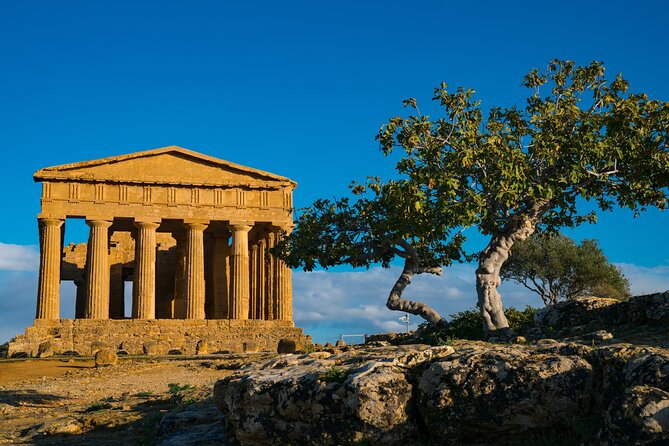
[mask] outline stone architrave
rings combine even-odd
[[[101,219],[87,219],[86,223],[90,226],[90,231],[88,244],[86,278],[86,301],[84,317],[88,319],[109,319],[109,308],[110,274],[108,244],[108,230],[113,222]]]
[[[230,227],[232,231],[232,239],[231,266],[232,278],[231,282],[230,317],[233,319],[248,319],[250,294],[249,285],[249,257],[248,234],[253,225],[246,222],[230,222]]]
[[[184,288],[185,294],[185,319],[205,319],[205,285],[204,262],[204,247],[203,232],[209,222],[199,221],[184,221],[184,227],[186,231],[185,238],[186,253],[185,258],[185,284]]]
[[[137,229],[136,243],[135,268],[133,290],[133,296],[132,317],[135,319],[155,319],[155,300],[156,278],[156,230],[160,224],[153,221],[136,221],[134,224]]]
[[[59,295],[61,260],[61,227],[64,222],[62,219],[48,218],[39,218],[40,236],[40,264],[38,288],[38,298],[36,314],[36,319],[59,319]]]

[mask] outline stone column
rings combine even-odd
[[[265,319],[266,293],[267,289],[266,278],[266,258],[267,254],[266,241],[264,237],[259,239],[258,243],[257,274],[256,273],[257,281],[257,309],[256,318],[260,320]]]
[[[75,310],[75,319],[85,318],[86,294],[85,281],[83,277],[82,278],[73,280],[76,287]]]
[[[38,284],[38,295],[36,313],[36,319],[59,319],[59,294],[61,262],[61,227],[64,220],[52,218],[39,218],[38,223],[40,234],[40,264]]]
[[[137,229],[137,233],[135,245],[135,264],[133,290],[132,319],[155,319],[155,302],[156,298],[155,291],[156,278],[155,274],[156,268],[156,233],[159,223],[150,221],[136,221],[134,224]]]
[[[249,311],[249,301],[250,297],[249,288],[249,258],[248,233],[253,226],[246,222],[230,222],[230,226],[232,230],[231,271],[232,271],[231,290],[231,298],[230,319],[248,319]]]
[[[174,294],[172,308],[172,319],[184,319],[186,314],[184,297],[185,293],[184,289],[185,285],[185,268],[186,246],[186,240],[185,233],[181,232],[177,232],[172,234],[176,242],[176,256],[174,280]]]
[[[275,302],[275,273],[276,259],[269,251],[269,249],[273,248],[275,244],[275,234],[271,229],[267,236],[267,249],[265,255],[266,275],[265,282],[266,286],[265,307],[265,320],[274,320]]]
[[[281,320],[292,320],[292,271],[284,261],[275,258],[275,284],[276,306],[274,314],[276,319]],[[281,232],[284,231],[288,234],[292,231],[292,227],[282,227],[276,229],[276,241],[278,242]]]
[[[197,221],[184,221],[184,226],[186,230],[185,239],[186,250],[185,261],[185,285],[184,289],[185,295],[185,319],[205,319],[205,290],[204,267],[204,247],[203,232],[209,222]]]
[[[212,260],[213,276],[214,314],[214,319],[227,319],[229,312],[229,264],[230,248],[228,240],[230,234],[213,234],[214,252]]]
[[[256,243],[252,243],[249,247],[249,315],[249,319],[256,319],[258,310],[258,246]]]
[[[112,223],[111,221],[91,219],[86,221],[90,228],[89,240],[87,248],[86,275],[86,295],[85,318],[92,319],[109,319],[109,306],[110,274],[108,244],[108,230]]]

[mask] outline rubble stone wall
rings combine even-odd
[[[294,327],[292,321],[236,320],[169,320],[165,319],[147,320],[113,320],[61,319],[59,320],[35,320],[34,325],[27,328],[25,334],[18,335],[9,345],[7,357],[20,355],[39,356],[40,351],[52,351],[55,355],[73,351],[80,355],[92,355],[102,348],[110,348],[130,355],[151,354],[177,354],[192,355],[203,352],[202,348],[204,344],[207,353],[257,351],[276,351],[280,339],[291,339],[303,345],[311,342],[310,336],[304,334],[302,329]]]

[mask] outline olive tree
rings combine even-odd
[[[437,198],[468,212],[475,208],[475,223],[488,240],[487,245],[479,252],[476,273],[476,289],[485,332],[489,335],[509,335],[511,330],[504,314],[498,287],[501,281],[500,271],[514,244],[529,237],[539,225],[550,231],[596,221],[595,211],[583,212],[583,201],[593,202],[595,208],[605,211],[617,206],[641,212],[649,206],[666,209],[669,172],[667,133],[669,126],[669,104],[649,98],[645,93],[629,93],[629,83],[619,75],[611,80],[606,78],[603,63],[594,62],[586,66],[576,66],[573,62],[554,60],[545,71],[531,70],[521,82],[529,91],[525,106],[483,108],[471,89],[458,88],[455,92],[448,91],[445,83],[434,90],[434,98],[442,109],[442,116],[435,120],[421,113],[415,98],[404,101],[412,114],[392,118],[382,126],[377,136],[383,153],[403,150],[397,169],[416,188],[425,192],[442,189]]]
[[[585,295],[621,299],[629,296],[629,282],[620,269],[609,262],[596,240],[585,240],[578,244],[570,238],[563,235],[540,235],[534,234],[526,240],[515,244],[508,260],[502,265],[501,274],[502,280],[513,280],[540,296],[545,305],[554,304],[561,300]]]

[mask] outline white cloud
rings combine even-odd
[[[0,270],[11,271],[36,271],[39,266],[39,250],[37,247],[30,245],[24,245],[6,244],[0,242]]]
[[[625,263],[615,263],[621,269],[630,282],[630,286],[632,295],[640,295],[647,294],[669,290],[669,265],[664,265],[648,267]]]

